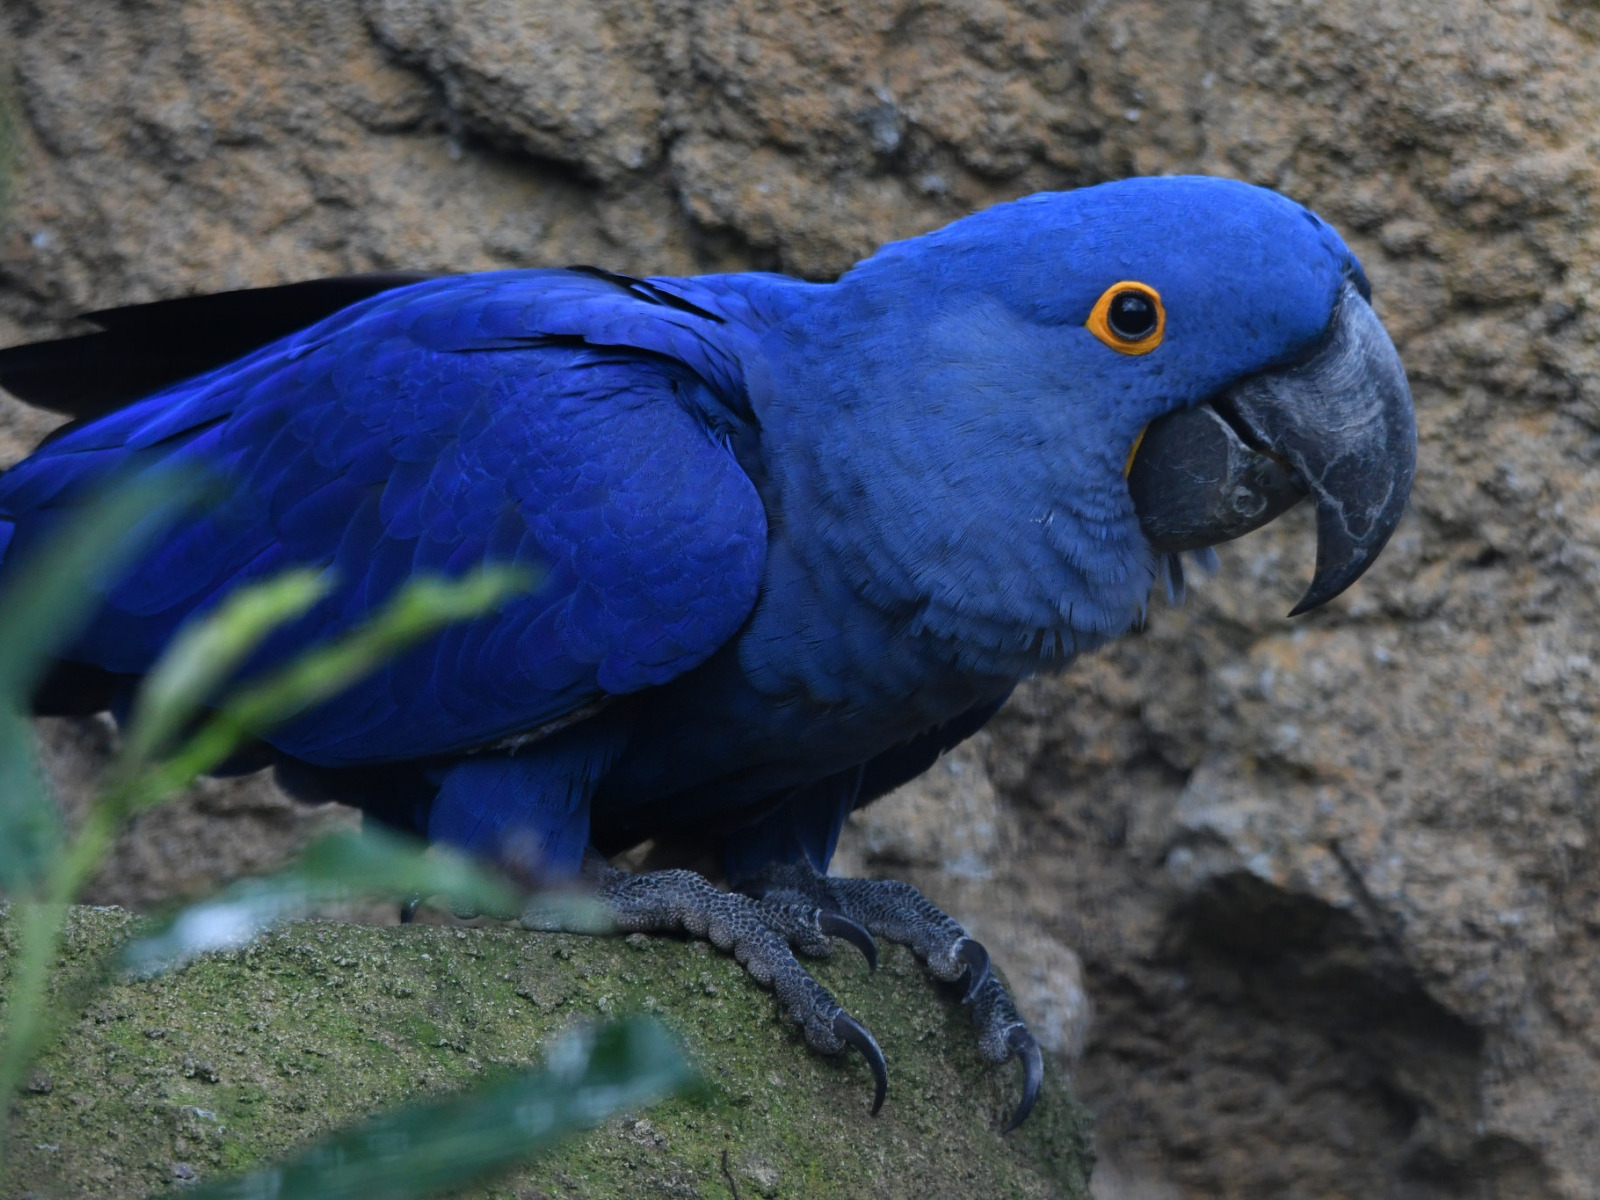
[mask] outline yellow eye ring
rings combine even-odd
[[[1122,281],[1112,285],[1099,297],[1085,325],[1097,339],[1119,353],[1136,356],[1148,353],[1161,344],[1164,334],[1166,315],[1159,293],[1152,287],[1138,281]]]

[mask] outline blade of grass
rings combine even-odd
[[[566,1135],[592,1128],[619,1111],[639,1108],[690,1087],[696,1079],[678,1047],[660,1025],[648,1019],[633,1019],[569,1034],[550,1048],[545,1070],[520,1074],[447,1099],[413,1106],[377,1118],[310,1148],[291,1161],[246,1176],[168,1194],[194,1200],[349,1200],[379,1196],[392,1200],[417,1200],[481,1180],[549,1149]]]
[[[130,816],[170,798],[200,774],[222,763],[240,743],[348,686],[389,657],[450,622],[477,616],[532,582],[528,571],[487,567],[458,581],[416,580],[404,587],[375,618],[331,645],[308,652],[260,684],[243,689],[168,758],[115,766],[111,782],[92,805],[76,835],[53,856],[34,892],[39,901],[17,915],[20,949],[8,990],[6,1035],[0,1050],[0,1177],[5,1167],[5,1125],[11,1096],[47,1031],[40,1014],[49,965],[54,959],[66,908],[106,854],[118,828]],[[0,708],[19,721],[49,657],[92,610],[94,582],[107,577],[177,511],[173,474],[139,477],[94,503],[0,599]],[[137,755],[155,750],[184,709],[193,714],[201,702],[199,694],[169,691],[136,748]],[[299,603],[315,603],[314,588],[301,583],[263,594],[253,612],[264,621],[290,619]],[[151,672],[173,683],[180,675],[194,688],[210,688],[227,671],[201,667],[192,661],[170,669],[158,663]],[[215,635],[223,652],[247,654],[250,637],[242,626]],[[219,628],[236,614],[221,613]],[[5,624],[9,612],[18,624]]]
[[[44,884],[46,865],[59,850],[62,834],[59,810],[43,786],[26,717],[33,694],[53,659],[69,645],[102,600],[102,587],[185,509],[197,503],[208,489],[204,479],[192,472],[160,470],[129,477],[93,496],[34,556],[14,567],[0,596],[0,784],[5,787],[0,815],[0,890],[15,897],[36,893]]]
[[[59,806],[52,800],[44,784],[34,751],[33,730],[26,718],[16,711],[0,707],[0,895],[27,896],[39,886],[52,858],[59,853],[66,834]]]
[[[216,895],[183,909],[155,930],[126,945],[121,958],[127,970],[142,978],[179,968],[205,952],[242,947],[259,934],[321,905],[360,897],[404,899],[416,895],[443,895],[455,904],[494,915],[515,916],[520,895],[509,883],[479,866],[463,854],[386,831],[371,829],[359,833],[336,833],[313,844],[297,863],[276,874],[235,883]]]
[[[0,823],[1,883],[13,900],[32,899],[33,903],[12,903],[17,948],[7,987],[5,1036],[0,1045],[0,1173],[5,1161],[5,1132],[11,1097],[42,1036],[44,995],[49,967],[55,958],[67,904],[74,891],[62,889],[61,867],[70,854],[63,846],[59,814],[44,787],[27,718],[31,697],[53,657],[68,645],[100,601],[100,588],[185,508],[193,505],[203,493],[203,480],[191,473],[153,470],[122,481],[89,500],[33,558],[18,565],[0,596],[0,785],[4,786],[5,817]]]
[[[142,682],[123,733],[119,757],[123,771],[134,772],[172,743],[223,683],[267,637],[287,623],[303,615],[328,594],[333,582],[326,573],[295,569],[233,593],[212,615],[183,627]]]
[[[68,644],[102,600],[101,589],[183,510],[193,506],[204,494],[204,482],[198,475],[174,470],[158,470],[132,476],[98,494],[73,515],[27,562],[19,564],[0,596],[0,702],[17,711],[24,711],[51,659]]]
[[[315,648],[259,683],[249,685],[221,704],[217,712],[169,757],[128,780],[108,800],[124,812],[135,813],[161,800],[224,761],[238,745],[343,690],[384,661],[447,624],[483,614],[508,597],[531,587],[534,578],[529,571],[506,567],[486,567],[455,581],[420,579],[408,583],[371,620],[328,645]]]
[[[47,793],[38,768],[31,727],[18,712],[0,709],[0,796],[0,862],[6,869],[0,881],[9,895],[16,898],[31,896],[42,884],[51,863],[60,856],[64,835],[59,809]],[[46,977],[55,957],[65,905],[18,902],[10,905],[15,953],[9,965],[4,1034],[0,1039],[0,1172],[5,1163],[5,1133],[11,1098],[39,1040]]]
[[[114,766],[112,784],[94,801],[74,837],[53,859],[40,888],[41,907],[56,915],[44,961],[53,959],[60,917],[106,854],[120,826],[130,816],[169,799],[205,771],[221,763],[245,739],[349,685],[390,656],[447,623],[478,615],[527,584],[528,572],[486,568],[459,581],[417,580],[406,586],[375,618],[332,645],[312,650],[263,683],[242,691],[169,758],[146,764],[134,772]],[[19,1024],[17,1016],[36,1012],[44,981],[29,976],[11,983],[9,1032],[0,1059],[0,1096],[7,1096],[36,1048],[40,1027],[31,1017]],[[282,618],[315,589],[294,586],[255,607],[259,617]],[[194,707],[190,699],[170,699],[171,711]],[[246,638],[230,636],[228,646],[235,650]],[[199,682],[208,672],[189,671],[189,679]],[[226,611],[212,620],[220,624],[233,619]],[[158,677],[166,672],[164,661],[151,670]]]

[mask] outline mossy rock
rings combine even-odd
[[[617,1119],[509,1176],[459,1194],[477,1197],[732,1197],[797,1197],[1085,1197],[1090,1155],[1087,1116],[1052,1071],[1031,1120],[1012,1135],[998,1133],[1018,1090],[1017,1068],[983,1065],[965,1012],[949,990],[931,981],[905,949],[886,945],[876,976],[848,949],[815,966],[815,974],[878,1036],[891,1068],[890,1093],[881,1115],[870,1118],[871,1079],[859,1056],[815,1056],[735,962],[701,943],[661,938],[603,938],[529,933],[516,928],[378,927],[316,922],[295,925],[241,952],[213,955],[162,979],[104,987],[73,1017],[14,1106],[4,1197],[133,1196],[262,1164],[377,1110],[466,1086],[495,1067],[536,1065],[549,1039],[575,1021],[652,1011],[678,1034],[711,1086],[709,1099],[671,1099],[641,1115]],[[63,998],[134,920],[119,909],[84,909],[75,913],[55,987]]]

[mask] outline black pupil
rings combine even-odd
[[[1155,306],[1151,299],[1142,293],[1130,290],[1118,293],[1111,300],[1108,315],[1108,324],[1113,333],[1123,340],[1136,341],[1148,336],[1156,328],[1157,318]]]

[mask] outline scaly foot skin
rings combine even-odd
[[[758,983],[773,990],[787,1015],[800,1025],[811,1048],[832,1056],[850,1045],[862,1054],[874,1076],[875,1092],[871,1113],[877,1114],[888,1090],[885,1058],[871,1033],[837,1003],[830,993],[809,975],[790,949],[791,943],[806,954],[825,955],[830,951],[830,932],[871,943],[870,935],[851,922],[824,921],[815,904],[764,904],[744,894],[721,891],[696,872],[677,869],[630,875],[599,863],[585,867],[597,888],[596,897],[620,932],[686,932],[731,953]],[[530,928],[548,928],[536,904],[522,919]]]
[[[962,927],[913,887],[902,882],[823,877],[804,865],[773,866],[741,886],[749,894],[759,897],[763,911],[813,912],[806,930],[842,934],[847,927],[909,946],[935,977],[951,983],[965,976],[968,982],[963,1002],[971,1007],[982,1056],[994,1064],[1018,1057],[1023,1067],[1023,1093],[1017,1108],[1004,1130],[1008,1132],[1025,1121],[1036,1101],[1043,1077],[1043,1055],[1001,982],[990,971],[988,953]],[[847,934],[875,966],[876,950],[870,942]]]

